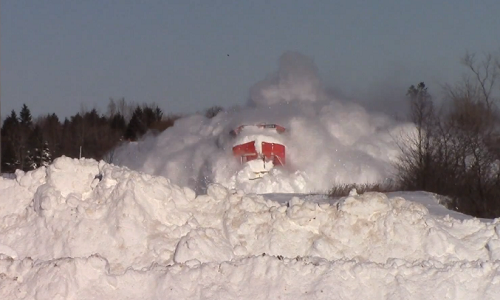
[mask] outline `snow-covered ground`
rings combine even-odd
[[[0,178],[0,299],[497,299],[500,292],[500,221],[475,219],[449,211],[438,204],[436,198],[429,193],[355,194],[336,200],[320,195],[271,194],[267,195],[247,194],[228,189],[219,184],[210,184],[205,195],[196,195],[193,190],[173,184],[170,180],[91,160],[79,160],[62,157],[49,166],[28,173],[18,172],[16,179]]]
[[[114,164],[83,159],[58,158],[49,166],[0,178],[0,299],[343,299],[498,299],[500,294],[500,220],[479,220],[448,210],[430,193],[354,193],[342,199],[331,199],[322,194],[334,184],[385,182],[393,177],[393,164],[399,153],[398,144],[413,127],[367,111],[358,105],[336,99],[322,86],[311,60],[294,53],[287,53],[280,59],[280,70],[251,88],[249,106],[229,111],[210,119],[197,115],[183,118],[157,137],[149,136],[139,142],[125,144],[113,153]],[[258,180],[249,181],[244,169],[231,154],[233,143],[228,132],[242,124],[263,123],[278,123],[288,129],[280,138],[286,146],[287,165]]]

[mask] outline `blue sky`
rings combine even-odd
[[[133,1],[129,0],[41,1],[3,0],[0,7],[1,37],[0,51],[1,67],[1,94],[2,116],[26,103],[35,115],[55,112],[61,117],[73,115],[84,105],[89,109],[95,107],[104,113],[109,97],[137,102],[155,102],[167,113],[186,113],[199,111],[214,105],[228,106],[245,104],[250,86],[276,70],[280,55],[289,50],[297,51],[313,58],[324,82],[347,97],[361,99],[370,107],[387,106],[394,110],[409,85],[425,81],[434,94],[439,95],[439,84],[457,81],[465,71],[458,61],[468,51],[480,53],[498,51],[500,47],[500,0],[417,1],[413,0],[287,1]]]

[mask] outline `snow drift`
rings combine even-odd
[[[49,166],[25,173],[18,170],[15,177],[0,177],[0,299],[497,299],[500,292],[500,221],[476,219],[446,210],[431,193],[368,193],[359,195],[354,191],[347,197],[335,200],[320,195],[292,194],[327,190],[335,183],[369,183],[391,180],[392,163],[399,153],[395,139],[413,126],[397,124],[382,115],[369,114],[360,106],[335,99],[323,85],[311,60],[297,53],[287,53],[281,56],[279,70],[251,87],[248,106],[221,114],[210,120],[198,114],[178,120],[175,125],[156,137],[150,136],[139,142],[127,144],[116,150],[114,165],[87,159],[58,158]],[[280,136],[286,146],[287,160],[286,168],[272,168],[270,176],[249,182],[246,171],[230,153],[234,142],[228,132],[241,124],[262,123],[277,123],[287,128],[286,133]]]
[[[393,174],[392,164],[400,153],[395,140],[411,126],[397,123],[383,115],[369,113],[357,104],[336,99],[323,85],[312,60],[298,53],[288,52],[281,56],[278,71],[257,83],[250,90],[250,99],[247,107],[231,109],[211,119],[198,115],[187,117],[177,121],[174,127],[166,130],[157,137],[150,136],[137,143],[129,143],[115,151],[113,163],[126,166],[132,169],[169,178],[176,184],[189,187],[198,192],[205,192],[210,183],[218,183],[228,188],[257,193],[282,192],[293,193],[324,192],[334,184],[353,183],[383,183],[389,181]],[[240,125],[251,125],[261,123],[275,123],[285,127],[288,131],[283,136],[287,154],[287,167],[273,170],[272,175],[258,181],[249,181],[247,173],[231,154],[232,142],[228,133]]]
[[[500,221],[482,221],[457,214],[439,217],[418,201],[437,204],[431,194],[393,194],[367,193],[359,196],[354,192],[348,197],[334,201],[322,197],[283,195],[277,197],[247,194],[215,184],[208,185],[207,194],[197,195],[191,188],[177,186],[165,177],[150,175],[92,160],[63,158],[56,160],[51,166],[26,173],[18,172],[15,179],[0,178],[0,299],[299,299],[445,299],[495,299],[500,291]]]

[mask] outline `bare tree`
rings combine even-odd
[[[117,114],[117,105],[114,100],[113,98],[109,98],[109,102],[107,108],[107,116],[110,120],[111,119]]]
[[[467,90],[479,101],[481,101],[490,109],[494,101],[491,96],[493,88],[496,84],[496,80],[499,74],[498,59],[496,62],[491,54],[487,54],[483,60],[479,62],[477,62],[475,54],[466,53],[461,62],[472,72],[473,82],[467,86]]]
[[[482,61],[476,60],[476,55],[467,53],[461,61],[467,68],[469,74],[456,84],[444,86],[448,106],[437,111],[433,109],[431,99],[424,84],[410,87],[407,94],[410,100],[411,118],[416,128],[415,133],[406,137],[406,143],[400,146],[402,155],[397,165],[399,181],[403,189],[420,189],[451,197],[453,207],[462,212],[479,217],[500,217],[500,211],[500,141],[500,119],[497,111],[496,98],[494,92],[499,74],[499,61],[487,54]]]
[[[407,93],[410,103],[410,119],[415,124],[416,130],[414,133],[409,133],[402,137],[403,142],[399,145],[403,155],[398,165],[399,175],[399,179],[404,187],[408,189],[424,190],[428,188],[429,174],[431,171],[431,146],[433,135],[434,109],[431,97],[424,83],[420,82],[416,87],[413,85],[408,89]]]

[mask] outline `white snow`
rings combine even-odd
[[[55,160],[53,164],[27,173],[18,172],[16,179],[0,178],[0,299],[290,299],[496,299],[500,289],[500,220],[480,220],[450,212],[446,215],[434,196],[428,193],[356,194],[336,200],[320,195],[277,194],[259,195],[230,190],[219,184],[208,185],[207,194],[195,195],[193,190],[175,185],[170,180],[91,160],[79,160],[62,157]]]
[[[412,132],[412,126],[395,122],[384,116],[370,114],[359,106],[337,100],[324,89],[311,60],[289,52],[281,58],[279,71],[252,87],[249,106],[207,119],[200,115],[183,118],[157,137],[148,136],[140,142],[128,143],[115,151],[116,165],[85,159],[58,158],[51,164],[26,173],[19,171],[13,176],[0,176],[0,299],[322,299],[497,299],[500,294],[500,219],[482,220],[447,210],[439,201],[439,196],[423,192],[371,193],[359,194],[353,190],[347,198],[331,199],[322,193],[336,183],[363,183],[388,181],[392,175],[392,163],[398,154],[397,140],[403,132]],[[248,167],[240,165],[230,151],[235,142],[228,132],[242,124],[264,123],[282,124],[288,130],[278,138],[287,146],[287,167],[274,169],[260,180],[248,181]]]
[[[321,83],[316,68],[308,58],[296,53],[287,53],[281,58],[279,70],[251,88],[251,100],[248,106],[218,114],[215,118],[207,119],[200,115],[186,117],[176,122],[173,128],[169,128],[158,136],[147,136],[142,142],[125,144],[114,153],[114,163],[147,173],[164,176],[181,186],[187,186],[202,194],[209,184],[214,182],[249,193],[283,192],[294,193],[325,192],[334,184],[353,183],[369,183],[389,181],[393,174],[392,165],[400,151],[396,141],[415,127],[408,124],[402,124],[380,114],[370,114],[362,107],[352,102],[343,101],[331,95]],[[275,171],[275,176],[270,176],[264,181],[249,181],[246,170],[230,152],[236,143],[273,138],[286,146],[286,166]],[[242,125],[252,125],[261,123],[278,124],[286,128],[286,133],[272,135],[268,132],[245,127],[235,141],[228,132]]]

